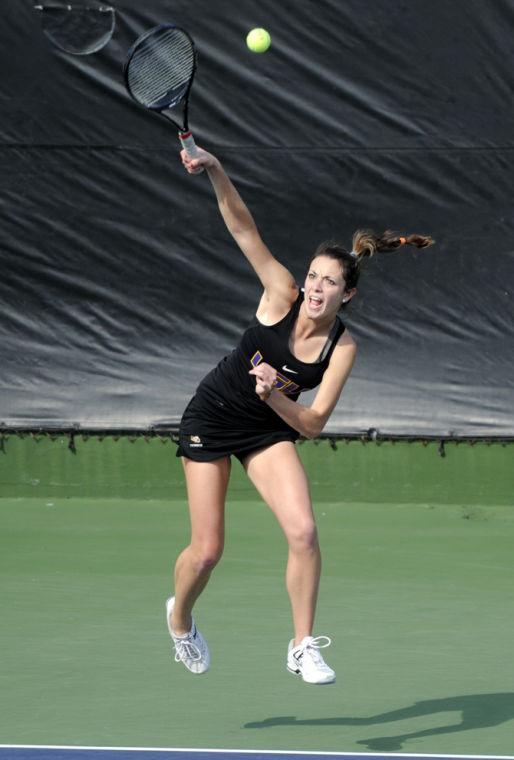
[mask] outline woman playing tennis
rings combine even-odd
[[[356,345],[339,317],[340,309],[354,297],[362,260],[379,251],[391,251],[406,243],[421,248],[433,242],[427,237],[412,235],[406,238],[388,232],[378,237],[368,232],[355,232],[351,253],[335,243],[321,244],[310,262],[302,292],[288,269],[276,260],[261,238],[251,214],[216,157],[201,149],[193,160],[183,150],[182,163],[191,175],[206,169],[227,228],[258,276],[264,290],[253,322],[244,333],[238,347],[224,359],[201,381],[182,418],[177,456],[182,456],[191,518],[191,544],[179,555],[175,568],[175,594],[166,603],[168,627],[175,646],[175,659],[197,675],[209,669],[209,650],[192,617],[193,608],[223,552],[225,499],[230,473],[232,454],[238,458],[261,496],[275,514],[288,542],[286,584],[291,604],[294,634],[287,651],[287,669],[309,683],[324,684],[335,681],[335,673],[325,662],[319,649],[331,643],[327,636],[312,637],[320,574],[321,558],[307,478],[294,444],[300,435],[310,439],[319,436],[337,402],[351,370],[356,354]],[[310,407],[296,402],[300,392],[320,386]]]

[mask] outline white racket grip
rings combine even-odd
[[[181,142],[183,148],[191,158],[195,158],[198,153],[198,150],[192,134],[189,130],[188,132],[179,132],[179,138]]]
[[[195,158],[198,154],[198,150],[192,134],[189,130],[188,132],[179,132],[179,138],[182,146],[190,158]],[[200,173],[204,171],[203,167],[201,167],[194,173]]]

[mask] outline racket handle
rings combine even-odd
[[[179,138],[181,142],[183,149],[185,150],[189,157],[194,158],[198,155],[198,150],[191,131],[185,132],[179,132]]]
[[[190,158],[195,158],[198,154],[198,150],[191,131],[185,132],[179,132],[179,138],[182,146]],[[203,167],[201,167],[194,173],[200,173],[204,171]]]

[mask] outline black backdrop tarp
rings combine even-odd
[[[117,26],[111,42],[98,54],[81,57],[67,55],[52,46],[41,30],[40,15],[25,0],[4,0],[0,40],[0,263],[0,423],[8,427],[134,429],[177,424],[186,401],[205,372],[236,343],[259,298],[258,282],[224,229],[206,176],[189,177],[181,167],[174,128],[133,103],[124,92],[121,71],[124,54],[139,33],[160,21],[176,21],[191,31],[199,49],[199,69],[191,103],[191,120],[198,142],[219,155],[250,207],[267,244],[301,282],[310,254],[321,240],[334,237],[349,245],[355,228],[366,227],[432,234],[437,246],[371,260],[346,320],[360,347],[354,371],[326,430],[354,435],[375,427],[382,435],[514,436],[513,280],[514,276],[514,7],[513,1],[447,0],[395,2],[388,0],[288,0],[284,2],[124,0],[117,3]],[[243,40],[253,26],[268,27],[274,42],[267,55],[250,54]]]

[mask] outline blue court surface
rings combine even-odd
[[[72,747],[42,746],[0,745],[0,760],[226,760],[288,760],[335,760],[339,757],[343,760],[384,760],[391,757],[397,757],[406,759],[415,758],[420,760],[434,758],[441,760],[514,760],[514,756],[417,754],[396,753],[378,754],[367,753],[303,752],[248,751],[238,750],[202,750],[154,748],[153,749],[137,748]]]

